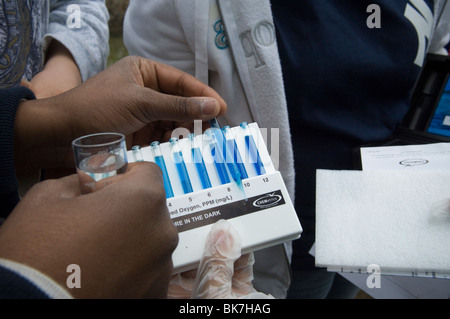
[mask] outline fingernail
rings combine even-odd
[[[210,116],[211,115],[216,115],[218,112],[218,107],[219,107],[218,103],[215,99],[211,98],[203,98],[200,104],[202,115]]]

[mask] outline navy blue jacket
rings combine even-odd
[[[29,89],[22,87],[16,87],[8,89],[0,89],[0,186],[0,219],[7,217],[19,201],[17,178],[15,174],[14,157],[14,127],[16,111],[20,101],[23,99],[35,99],[34,95]],[[26,279],[14,272],[10,270],[0,266],[0,298],[14,299],[33,298],[47,298],[49,297],[33,284]]]
[[[31,90],[23,87],[13,87],[15,88],[4,89],[0,89],[0,176],[0,218],[6,218],[19,201],[17,177],[16,179],[14,161],[14,133],[15,115],[19,102],[23,99],[35,99],[34,95]]]

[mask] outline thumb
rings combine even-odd
[[[140,104],[141,110],[148,121],[166,120],[179,122],[188,121],[199,119],[206,121],[218,116],[222,111],[223,106],[215,98],[209,97],[184,97],[160,93],[147,88],[141,88],[147,91],[144,97],[144,102]]]
[[[222,220],[213,225],[207,239],[204,253],[199,265],[196,280],[194,284],[192,298],[228,298],[232,297],[232,280],[234,272],[234,262],[240,257],[241,245],[239,235],[229,222]]]

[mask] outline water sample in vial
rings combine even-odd
[[[219,147],[212,132],[211,133],[211,129],[207,129],[204,134],[205,140],[208,144],[211,152],[212,157],[213,157],[216,170],[218,174],[219,179],[222,185],[225,184],[230,183],[230,180],[226,166]]]
[[[108,177],[115,176],[122,173],[126,172],[127,168],[127,162],[120,156],[116,154],[106,153],[98,153],[82,160],[79,165],[77,169],[93,178],[95,182]]]
[[[174,196],[173,191],[165,163],[164,158],[162,155],[160,147],[160,143],[157,141],[155,141],[151,143],[151,148],[154,158],[155,162],[160,168],[162,172],[163,176],[164,187],[166,194],[166,198],[170,198]]]
[[[179,144],[178,138],[171,138],[169,141],[170,145],[171,145],[174,162],[176,166],[181,183],[184,193],[185,194],[193,192],[193,190],[187,170]]]
[[[264,166],[261,159],[253,137],[247,122],[242,122],[240,125],[243,130],[244,130],[246,147],[249,157],[250,162],[254,165],[257,175],[262,175],[266,173]]]
[[[192,157],[194,163],[198,174],[202,185],[202,189],[206,189],[211,187],[211,184],[200,149],[196,141],[194,132],[192,133],[187,136],[190,141],[191,145],[191,149]]]
[[[239,151],[233,134],[230,126],[224,126],[223,129],[224,134],[226,142],[227,151],[226,155],[227,155],[226,161],[228,162],[229,161],[234,163],[237,167],[239,171],[241,179],[245,179],[249,177],[247,173]]]

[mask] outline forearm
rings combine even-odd
[[[68,49],[58,41],[54,40],[53,39],[47,52],[45,65],[43,70],[34,77],[31,81],[31,87],[37,98],[46,98],[60,94],[77,86],[81,83],[81,75],[77,65],[72,55]]]
[[[53,40],[50,45],[46,57],[46,61],[44,69],[50,69],[54,75],[60,77],[64,77],[68,86],[74,87],[78,85],[82,82],[81,75],[80,71],[72,55],[68,49],[62,44],[56,40]]]

